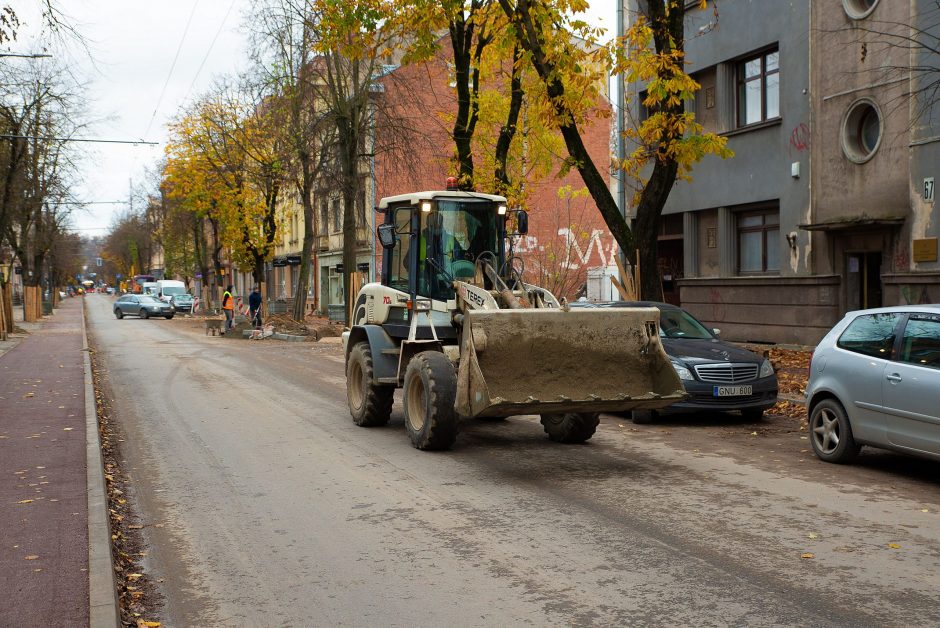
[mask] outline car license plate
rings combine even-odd
[[[713,386],[713,396],[718,397],[749,396],[752,394],[752,385],[724,386],[717,386]]]

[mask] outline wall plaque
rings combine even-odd
[[[934,262],[938,261],[938,238],[934,237],[932,238],[914,239],[912,243],[913,262]]]
[[[706,228],[706,234],[707,248],[717,248],[717,228],[713,227]]]

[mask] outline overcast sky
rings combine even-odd
[[[153,170],[163,154],[167,136],[166,125],[182,107],[210,87],[215,77],[234,74],[245,64],[246,50],[243,18],[252,0],[167,0],[160,2],[133,0],[60,0],[57,4],[66,14],[66,18],[87,39],[94,64],[86,56],[73,52],[74,68],[86,78],[91,101],[90,114],[98,122],[86,136],[110,140],[143,140],[160,143],[156,146],[109,144],[82,144],[89,151],[84,163],[84,177],[74,194],[83,201],[99,203],[118,201],[122,204],[91,204],[86,211],[75,212],[73,223],[85,235],[101,235],[107,232],[114,216],[126,211],[131,183],[142,185],[148,169]],[[613,0],[593,1],[597,22],[612,31],[615,21]],[[22,0],[13,4],[28,23],[24,30],[36,24],[37,19],[27,15],[36,0]],[[17,53],[30,44],[27,36],[8,48]]]

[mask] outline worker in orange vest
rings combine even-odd
[[[222,307],[225,317],[225,325],[222,334],[232,329],[234,325],[234,299],[232,294],[233,286],[229,284],[223,294],[222,299]]]

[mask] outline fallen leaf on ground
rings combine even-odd
[[[924,513],[930,512],[929,511],[929,509],[925,508],[920,511]]]
[[[140,578],[141,576],[142,578],[142,574],[136,573],[132,573],[127,575],[127,579],[131,580],[135,580]]]
[[[32,392],[29,392],[24,395],[24,398],[34,397],[36,395]]]
[[[896,543],[888,543],[887,546],[888,548],[895,549],[901,549],[901,545],[900,545]]]
[[[813,539],[817,539],[818,537],[819,536],[815,533],[809,533],[808,536],[808,538]]]
[[[69,427],[65,428],[63,428],[63,431],[71,431],[75,428]]]
[[[25,560],[35,560],[39,558],[39,556],[37,555],[27,555],[25,558]]]
[[[26,499],[16,502],[18,504],[26,504],[31,503],[35,500],[29,499]]]
[[[815,558],[815,554],[811,553],[805,553],[801,554],[801,559],[813,559]]]
[[[161,626],[160,622],[146,621],[142,619],[138,619],[137,624],[137,628],[158,628]]]

